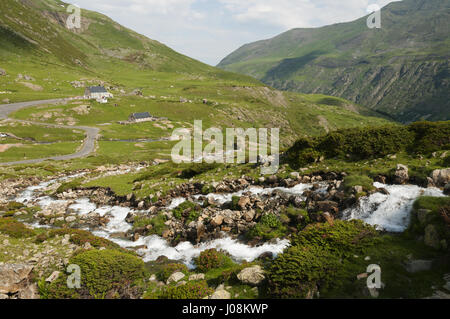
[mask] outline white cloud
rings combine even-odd
[[[107,15],[121,24],[151,38],[166,44],[179,52],[213,65],[217,64],[221,59],[243,44],[271,37],[295,27],[314,27],[353,20],[367,14],[366,10],[369,4],[375,3],[383,6],[390,2],[398,0],[245,0],[94,0],[74,0],[80,7],[100,12]]]
[[[247,22],[251,21],[284,27],[288,29],[299,27],[315,27],[354,20],[364,15],[369,5],[375,3],[382,7],[391,2],[400,0],[381,0],[377,1],[361,0],[347,0],[343,1],[331,0],[248,0],[244,1],[238,0],[219,0],[232,15],[234,19],[240,22]]]

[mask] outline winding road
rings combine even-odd
[[[2,163],[0,163],[0,166],[6,166],[22,164],[34,164],[43,162],[49,160],[68,160],[85,157],[87,156],[95,150],[95,142],[100,130],[94,127],[76,126],[70,126],[53,124],[20,120],[13,120],[36,125],[40,125],[53,128],[76,129],[85,131],[86,137],[80,150],[73,154],[51,157],[18,161]],[[58,99],[34,101],[6,104],[0,105],[0,119],[7,119],[11,113],[24,108],[38,105],[62,103],[72,99]]]

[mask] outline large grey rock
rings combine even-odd
[[[186,275],[181,272],[177,272],[173,273],[169,278],[168,277],[167,284],[169,284],[173,282],[177,283],[178,282],[185,277],[185,276]]]
[[[406,263],[405,268],[408,272],[412,273],[416,273],[417,272],[431,270],[432,266],[432,261],[430,260],[411,260]]]
[[[440,248],[440,241],[438,233],[434,225],[430,224],[425,228],[424,244],[428,246],[433,248],[438,249]]]
[[[407,166],[400,164],[398,164],[397,167],[395,174],[394,182],[397,184],[403,184],[407,183],[409,179],[409,175],[408,173],[409,171]]]
[[[444,186],[448,183],[450,183],[450,168],[445,168],[447,169],[434,170],[431,175],[431,179],[432,178],[435,185],[439,187],[443,187]]]
[[[246,284],[255,285],[259,285],[263,281],[264,281],[265,277],[263,269],[258,265],[255,266],[243,269],[237,276],[238,279],[242,282]]]
[[[444,188],[444,194],[449,195],[450,195],[450,183],[447,183]]]
[[[39,299],[38,290],[36,284],[32,283],[31,277],[31,273],[34,267],[29,265],[23,264],[4,264],[0,266],[0,296],[4,299],[8,298],[29,299]]]
[[[224,289],[218,289],[211,295],[210,299],[223,299],[221,300],[227,299],[231,299],[231,294],[227,291]]]
[[[7,74],[5,70],[1,68],[0,69],[0,76],[5,76]]]

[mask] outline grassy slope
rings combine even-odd
[[[224,59],[218,66],[224,69],[250,75],[278,88],[302,92],[317,92],[346,98],[395,116],[398,119],[406,121],[427,118],[433,120],[444,120],[450,118],[448,99],[448,84],[445,79],[448,75],[448,49],[450,44],[448,24],[449,1],[438,1],[406,0],[390,4],[382,10],[382,28],[377,30],[367,29],[365,17],[350,23],[342,23],[315,29],[295,29],[282,34],[272,39],[245,45]]]
[[[115,98],[105,105],[92,102],[83,103],[90,106],[89,114],[79,114],[73,109],[80,105],[74,103],[61,106],[42,106],[19,111],[15,116],[20,119],[31,119],[44,122],[74,123],[89,125],[99,125],[104,140],[121,139],[156,138],[170,135],[173,127],[183,126],[190,127],[195,119],[202,119],[205,127],[215,126],[230,127],[281,127],[282,145],[287,146],[301,135],[317,135],[336,128],[386,123],[378,114],[344,100],[330,100],[323,96],[314,96],[281,92],[268,88],[253,78],[224,71],[206,65],[175,52],[169,48],[123,27],[101,14],[82,10],[82,31],[72,32],[63,26],[67,16],[64,3],[54,0],[43,0],[27,2],[8,0],[0,3],[0,20],[1,30],[6,36],[0,38],[0,66],[7,71],[7,75],[0,77],[0,100],[18,101],[82,95],[84,89],[72,87],[71,81],[83,81],[85,85],[103,83],[111,88]],[[144,124],[133,126],[121,126],[115,122],[127,119],[130,112],[147,111],[157,116],[169,118],[170,123],[162,125]],[[120,151],[131,151],[134,158],[141,158],[142,150],[123,143],[114,158],[123,158]],[[142,90],[144,96],[140,98],[130,93],[136,89]],[[18,79],[19,74],[31,76],[32,80]],[[39,86],[39,91],[26,87],[26,83]],[[48,111],[55,112],[51,118],[41,116]],[[105,143],[101,143],[98,154],[102,154]],[[192,101],[187,103],[180,103],[180,98]],[[208,104],[202,104],[206,97]],[[145,149],[152,148],[147,144]]]

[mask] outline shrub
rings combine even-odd
[[[285,214],[286,212],[286,214],[289,218],[290,223],[297,227],[300,230],[307,226],[311,221],[308,212],[302,209],[298,209],[291,206],[291,207],[286,208]]]
[[[313,224],[309,225],[295,237],[291,240],[292,246],[277,258],[269,268],[268,273],[268,291],[271,296],[277,298],[305,298],[315,291],[316,287],[324,291],[340,283],[334,280],[340,276],[344,262],[355,254],[360,253],[376,244],[380,238],[374,228],[359,221],[344,221],[336,220],[334,225],[327,224]]]
[[[60,194],[67,191],[71,189],[73,190],[79,188],[81,185],[81,180],[75,180],[65,183],[63,183],[59,186],[55,192],[55,194]]]
[[[442,166],[446,167],[450,167],[450,155],[447,155],[442,161]]]
[[[156,274],[158,279],[161,281],[166,282],[171,275],[176,272],[181,272],[185,274],[187,274],[189,271],[186,265],[182,264],[174,263],[170,263],[172,264],[165,265],[163,269]]]
[[[212,294],[214,291],[213,289],[208,287],[206,281],[191,281],[184,285],[178,286],[169,286],[164,289],[159,296],[160,299],[202,299]]]
[[[269,293],[273,298],[304,298],[318,286],[324,288],[331,284],[336,276],[340,266],[339,258],[327,250],[319,246],[313,245],[309,247],[295,246],[290,248],[282,254],[273,262],[268,271]]]
[[[106,296],[112,297],[120,295],[120,291],[124,291],[125,287],[130,288],[136,285],[145,278],[146,274],[144,263],[141,259],[131,254],[115,250],[89,250],[75,256],[70,259],[70,263],[80,266],[81,270],[81,290],[85,290],[85,293],[95,298],[102,298]]]
[[[256,237],[261,238],[265,240],[269,240],[275,238],[280,238],[285,236],[287,231],[286,227],[282,224],[281,220],[274,214],[265,214],[261,219],[258,224],[248,231],[247,237],[251,239]]]
[[[63,236],[67,234],[71,236],[69,241],[79,246],[83,246],[84,244],[89,243],[93,247],[98,248],[102,247],[110,249],[121,249],[119,245],[115,243],[104,238],[98,237],[94,235],[88,231],[76,229],[55,229],[49,231],[48,236],[50,239],[58,235]]]
[[[31,229],[22,223],[17,221],[14,219],[10,217],[5,217],[7,218],[0,218],[0,232],[12,237],[17,238],[25,238],[34,236],[35,234],[34,230]]]
[[[133,225],[133,229],[144,227],[150,225],[153,227],[147,232],[147,236],[153,234],[161,236],[163,232],[167,227],[164,223],[168,220],[166,216],[162,214],[158,214],[158,215],[154,217],[138,216],[134,219]]]
[[[354,186],[362,186],[364,192],[367,192],[372,190],[376,188],[373,185],[374,181],[369,177],[365,175],[350,175],[345,177],[344,182],[344,187],[346,192],[350,192]]]
[[[199,256],[194,261],[196,265],[198,270],[202,272],[206,272],[212,269],[222,267],[226,262],[229,257],[215,249],[207,249],[209,250],[202,251]]]
[[[340,257],[347,257],[360,252],[365,248],[374,244],[378,234],[375,228],[359,220],[344,221],[336,219],[333,225],[328,223],[320,224],[310,224],[305,229],[292,239],[292,245],[303,246],[315,245],[328,250]]]
[[[208,163],[198,163],[196,164],[192,164],[190,167],[183,170],[182,171],[180,175],[181,178],[188,179],[192,178],[196,176],[207,172],[215,169],[219,167],[219,164],[215,163],[210,164]]]
[[[181,204],[172,211],[174,216],[178,219],[185,219],[186,223],[197,220],[200,215],[200,207],[196,204],[192,202],[188,201],[185,202]]]

